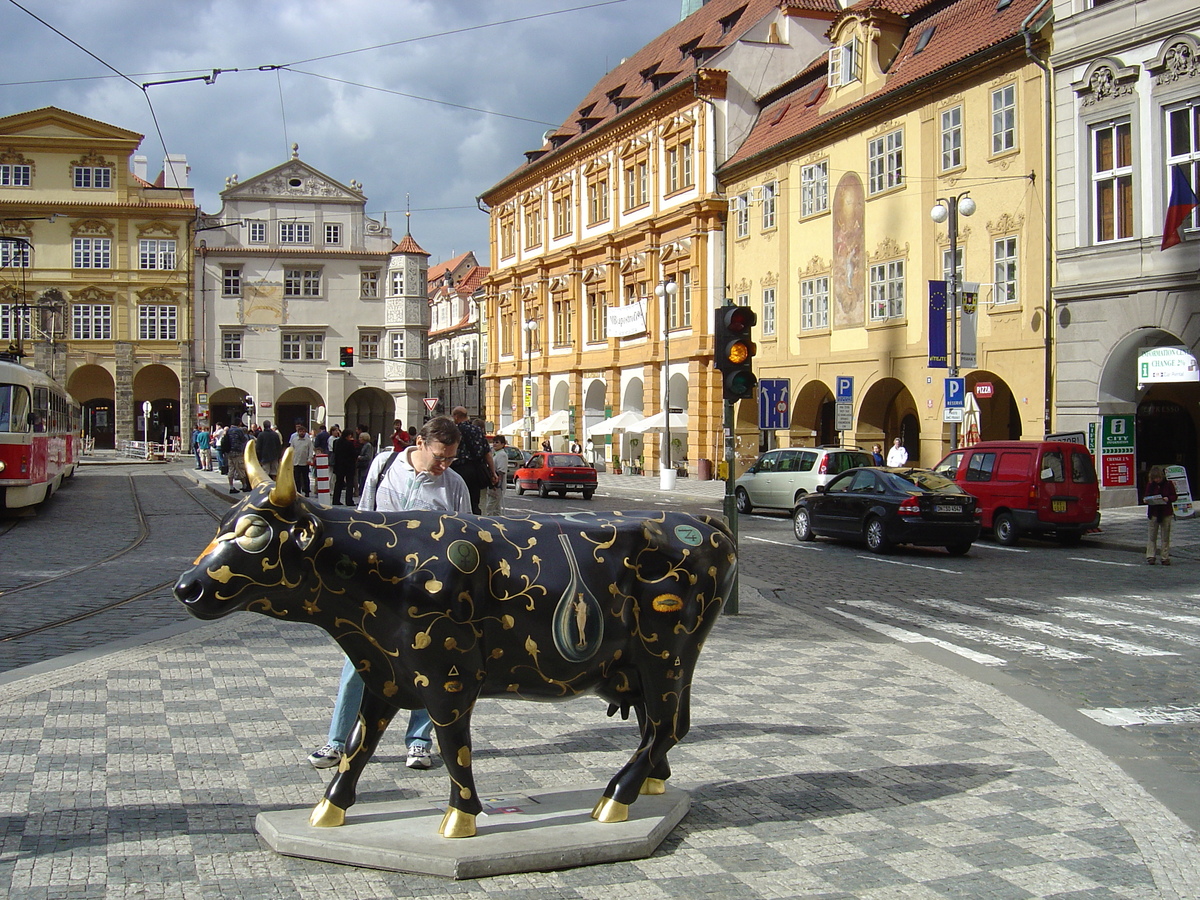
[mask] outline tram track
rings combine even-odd
[[[102,558],[89,561],[70,570],[0,592],[0,603],[18,593],[45,587],[71,578],[127,556],[143,546],[152,534],[150,519],[139,497],[135,479],[126,475],[138,531],[136,537],[124,547]],[[12,633],[0,635],[0,645],[41,634],[91,618],[149,597],[172,586],[174,582],[173,578],[120,599]],[[197,504],[204,513],[219,522],[222,516],[205,505],[191,483],[171,473],[166,473],[166,477]]]

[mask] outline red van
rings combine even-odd
[[[1074,544],[1099,524],[1099,485],[1092,455],[1084,445],[1067,442],[1047,441],[989,441],[951,452],[933,470],[953,480],[979,500],[983,527],[992,530],[998,542],[1008,545],[1016,544],[1022,534],[1053,534],[1062,544]]]

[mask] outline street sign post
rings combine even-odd
[[[764,430],[785,430],[790,428],[790,379],[760,379],[759,384],[758,404],[759,408],[759,429]]]
[[[836,431],[843,432],[853,430],[853,398],[854,380],[853,376],[835,376],[835,421],[834,426]]]

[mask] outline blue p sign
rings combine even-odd
[[[946,408],[963,408],[965,405],[965,378],[946,378],[944,383],[945,397],[945,404]]]
[[[836,400],[839,402],[851,402],[853,399],[853,388],[854,378],[851,376],[837,376],[835,379],[835,388]]]

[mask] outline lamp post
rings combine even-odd
[[[948,280],[948,293],[950,301],[950,332],[949,377],[954,378],[958,377],[958,346],[957,342],[959,294],[957,247],[958,235],[958,215],[970,217],[976,210],[976,203],[969,195],[969,191],[947,198],[939,198],[930,211],[930,217],[936,224],[947,223],[950,253],[950,268]],[[951,450],[958,449],[958,422],[951,422]]]
[[[530,319],[524,323],[527,364],[527,378],[525,386],[525,394],[527,449],[533,450],[533,437],[532,430],[534,422],[532,408],[533,397],[532,380],[532,343],[533,335],[538,326],[536,320]]]
[[[671,327],[671,316],[678,287],[674,280],[668,277],[655,286],[655,294],[659,300],[663,315],[664,360],[663,369],[664,449],[663,458],[664,462],[660,470],[660,488],[667,491],[675,487],[675,473],[671,460],[670,398],[669,394],[670,374],[670,362],[669,335]]]

